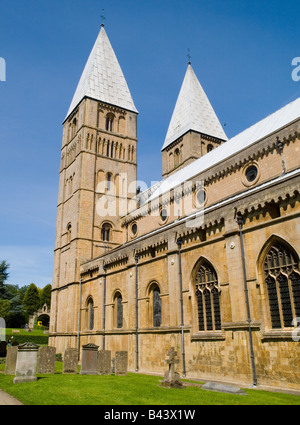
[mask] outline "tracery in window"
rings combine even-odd
[[[263,266],[264,276],[269,302],[271,324],[273,329],[277,329],[287,327],[293,327],[293,319],[300,316],[300,283],[299,258],[288,246],[283,243],[278,242],[273,244],[266,255]]]
[[[198,319],[199,331],[206,331],[221,330],[220,296],[220,293],[216,271],[208,261],[204,260],[198,268],[195,279],[195,285],[198,310]]]

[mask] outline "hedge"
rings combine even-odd
[[[13,341],[16,342],[21,345],[27,342],[30,342],[39,345],[48,345],[48,335],[29,335],[31,334],[25,335],[8,334],[7,333],[6,338],[7,343],[9,339],[13,336]]]

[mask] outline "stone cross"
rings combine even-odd
[[[172,382],[175,380],[175,364],[178,364],[180,360],[176,359],[177,355],[177,353],[174,349],[174,347],[172,347],[168,350],[167,355],[170,358],[165,360],[166,362],[169,366],[169,381]]]
[[[165,372],[164,376],[164,380],[162,381],[160,385],[169,388],[180,388],[182,389],[186,387],[181,383],[180,378],[179,372],[175,372],[175,364],[176,364],[180,363],[178,359],[176,359],[177,355],[177,353],[174,348],[175,347],[172,347],[168,350],[167,355],[169,358],[164,361],[169,365],[169,369]]]

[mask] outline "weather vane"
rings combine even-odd
[[[102,10],[102,15],[101,16],[102,20],[102,24],[100,25],[104,27],[105,16],[104,13],[104,7]]]
[[[191,57],[190,50],[188,47],[188,55],[187,56],[188,60],[188,64],[191,64]]]

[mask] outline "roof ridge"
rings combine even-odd
[[[234,156],[238,153],[246,149],[292,123],[300,118],[300,97],[299,97],[256,123],[249,127],[226,142],[217,147],[212,151],[197,159],[161,181],[161,185],[157,188],[147,201],[151,201],[158,196],[190,179],[203,172],[216,166],[222,162]]]

